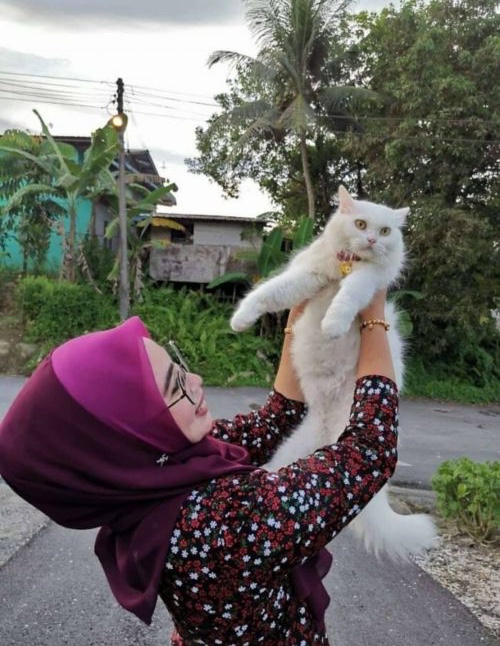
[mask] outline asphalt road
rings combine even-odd
[[[399,455],[398,467],[392,480],[393,484],[407,487],[411,486],[420,489],[429,489],[432,475],[442,461],[467,456],[476,461],[500,460],[500,406],[491,405],[472,407],[426,400],[410,400],[402,399],[400,406],[400,435],[398,451]],[[215,417],[232,417],[237,413],[259,405],[265,399],[266,391],[258,388],[241,388],[235,389],[207,388],[207,398]]]
[[[156,646],[168,644],[171,623],[163,606],[159,603],[152,626],[147,627],[119,607],[110,594],[103,574],[93,552],[94,531],[70,531],[49,523],[32,541],[20,549],[0,570],[0,646]],[[378,561],[356,545],[350,533],[344,532],[329,545],[335,560],[327,581],[332,600],[327,616],[327,627],[334,646],[493,646],[498,644],[466,608],[423,571],[413,564],[397,565],[387,561]],[[402,434],[401,461],[394,479],[400,484],[427,487],[431,473],[442,460],[463,455],[476,459],[500,459],[500,410],[496,408],[472,408],[426,402],[403,401],[401,409]],[[206,389],[214,415],[229,417],[261,402],[266,392],[260,389]],[[0,377],[0,417],[22,384],[20,378]]]
[[[5,646],[167,646],[172,625],[163,606],[159,603],[152,625],[148,627],[118,607],[108,590],[101,568],[92,553],[95,531],[72,532],[51,524],[0,570],[0,643]],[[344,532],[330,546],[334,556],[334,564],[327,581],[332,600],[327,616],[327,626],[334,646],[491,646],[495,644],[472,614],[450,594],[415,565],[402,566],[377,561],[353,545],[348,534]]]
[[[465,406],[426,400],[408,400],[402,399],[400,407],[400,424],[399,463],[391,483],[407,487],[413,486],[419,489],[429,489],[431,476],[442,461],[467,456],[476,461],[500,460],[500,406]],[[207,399],[214,417],[232,417],[236,414],[259,406],[265,399],[267,390],[258,388],[238,388],[232,389],[207,387],[206,391]],[[0,376],[0,419],[4,414],[25,380],[21,377]]]

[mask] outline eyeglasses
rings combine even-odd
[[[178,368],[175,383],[175,391],[179,390],[181,392],[180,396],[167,406],[168,410],[184,398],[187,398],[191,404],[195,405],[195,400],[189,394],[186,389],[187,375],[190,371],[185,360],[174,341],[170,340],[167,344],[167,348],[170,356]]]

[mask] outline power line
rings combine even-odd
[[[7,72],[0,72],[0,100],[35,102],[80,108],[102,110],[106,109],[114,100],[104,88],[85,89],[73,83],[87,83],[111,86],[110,82],[31,74]],[[127,86],[131,88],[132,96],[127,97],[129,105],[148,106],[161,109],[155,112],[134,109],[135,113],[147,116],[197,122],[201,119],[205,121],[212,116],[182,109],[182,115],[173,114],[177,109],[173,106],[148,100],[155,97],[164,101],[190,105],[199,105],[215,108],[218,104],[171,97],[166,90],[157,90],[160,94],[142,91],[137,88],[149,89],[144,86]],[[498,123],[493,120],[475,118],[461,119],[443,119],[431,117],[396,117],[364,116],[354,117],[328,113],[320,116],[349,121],[391,123],[404,122],[408,124],[413,121],[415,126],[426,129],[441,123],[466,126],[474,126]],[[404,141],[433,140],[442,142],[481,143],[497,143],[499,139],[490,139],[466,137],[444,137],[426,132],[409,136],[400,135],[396,132],[390,133],[363,133],[363,137],[390,139]],[[70,81],[74,84],[33,81],[32,77],[37,78]],[[14,78],[7,82],[2,76],[29,78],[27,82]],[[332,133],[345,136],[349,134],[343,130],[333,129]],[[107,101],[106,106],[94,104],[101,101]],[[184,116],[189,114],[194,116]]]
[[[143,91],[138,90],[137,93],[140,97],[141,96],[148,98],[161,99],[176,102],[186,103],[204,106],[213,107],[218,107],[219,104],[215,102],[206,102],[182,99],[176,97],[168,96],[172,92],[167,92],[166,90],[164,94],[141,92]],[[133,88],[132,89],[136,90],[136,86],[129,86]],[[163,95],[167,94],[167,96]]]
[[[165,98],[164,94],[177,95],[177,97],[171,97],[171,100],[210,106],[218,106],[215,102],[209,103],[198,101],[185,100],[176,98],[180,96],[188,96],[211,99],[205,95],[179,92],[144,86],[136,85],[128,85],[135,90],[144,95],[150,94],[154,98]],[[80,83],[86,83],[113,86],[112,82],[103,80],[99,81],[93,80],[59,76],[44,75],[13,72],[2,72],[0,74],[0,80],[2,75],[14,76],[19,76],[25,78],[29,78],[50,79],[50,81],[68,81]],[[32,83],[41,83],[43,82],[32,81]],[[150,92],[144,92],[141,90],[147,90]],[[47,80],[46,84],[50,84]]]
[[[98,110],[104,110],[107,108],[101,106],[91,105],[85,105],[80,102],[78,103],[74,103],[61,101],[57,101],[53,99],[49,100],[36,98],[37,99],[33,99],[14,97],[8,97],[0,96],[0,100],[28,102],[32,104],[36,103],[40,103],[52,105],[63,105],[73,107],[78,109],[82,108]]]
[[[419,141],[436,141],[444,143],[475,143],[483,145],[485,144],[500,143],[500,139],[453,138],[426,134],[411,136],[403,136],[396,133],[363,133],[361,136],[365,139],[408,141],[418,142]],[[52,105],[62,105],[79,109],[91,109],[105,111],[107,106],[99,106],[92,104],[82,104],[81,102],[59,101],[53,99],[49,100],[37,97],[31,99],[27,98],[21,98],[17,96],[10,97],[0,96],[0,100],[20,101],[32,103],[42,103]],[[145,116],[183,121],[188,121],[194,123],[199,123],[200,119],[171,114],[163,113],[142,111],[134,109],[133,113]],[[331,130],[329,131],[338,136],[350,136],[354,133],[349,133],[342,130]],[[0,93],[5,92],[0,89]]]
[[[136,99],[158,99],[181,103],[199,105],[216,108],[221,106],[215,102],[207,102],[178,98],[170,95],[205,97],[201,95],[184,93],[138,85],[129,85]],[[468,118],[445,118],[422,116],[412,118],[416,122],[422,122],[435,124],[442,123],[460,125],[499,124],[496,120],[472,117]],[[411,117],[378,116],[349,116],[332,113],[327,113],[319,116],[348,120],[383,122],[408,122]],[[0,72],[0,82],[2,82],[2,75],[29,77],[57,80],[65,80],[80,83],[88,83],[102,85],[115,86],[109,81],[100,81],[67,77],[9,72]],[[68,87],[80,92],[79,88],[64,84],[30,81],[42,85],[53,85],[63,87]],[[168,107],[156,103],[155,107]],[[83,93],[91,91],[83,89]],[[96,89],[91,92],[100,92]],[[149,90],[144,92],[141,90]]]
[[[27,73],[13,72],[2,71],[1,74],[5,75],[40,78],[58,80],[62,80],[75,81],[84,83],[101,84],[108,84],[111,82],[102,80],[101,81],[86,79],[81,79],[72,77],[56,76],[44,75]]]
[[[55,91],[59,91],[51,88],[65,88],[69,89],[65,91],[84,93],[99,94],[107,93],[107,89],[94,88],[92,89],[73,84],[44,82],[40,81],[32,81],[28,82],[23,80],[15,79],[6,80],[1,78],[2,72],[0,72],[0,83],[10,86],[37,89],[39,85],[41,89]]]

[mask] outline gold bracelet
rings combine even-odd
[[[360,326],[360,330],[367,328],[371,331],[373,329],[374,325],[382,325],[385,329],[387,332],[390,328],[390,324],[385,321],[386,320],[380,319],[371,319],[362,321]]]
[[[288,326],[284,328],[284,333],[287,334],[292,334],[293,332],[293,328],[289,326]]]

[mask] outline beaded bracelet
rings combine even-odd
[[[371,319],[362,321],[360,326],[360,330],[367,328],[371,330],[373,329],[374,325],[382,325],[385,329],[387,332],[390,328],[390,324],[385,321],[386,320],[380,319]]]

